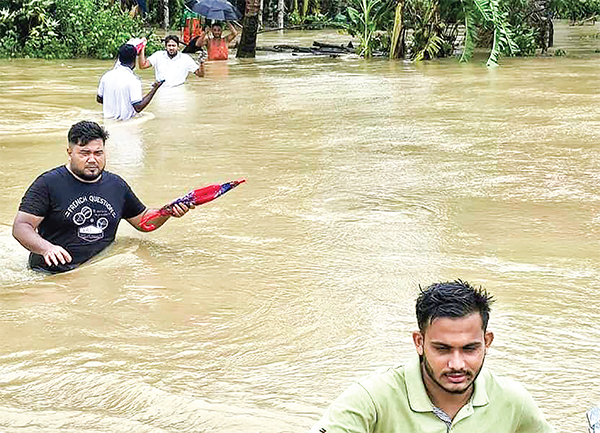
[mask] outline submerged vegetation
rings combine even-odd
[[[501,56],[528,56],[540,52],[545,53],[553,42],[552,18],[562,18],[580,23],[600,17],[600,0],[263,0],[257,21],[262,28],[305,28],[329,26],[341,29],[358,39],[357,53],[367,58],[374,56],[387,56],[391,58],[409,58],[417,61],[457,55],[464,61],[470,60],[476,48],[488,49],[488,66],[497,64]],[[184,7],[184,0],[147,0],[148,13],[145,17],[135,16],[130,9],[135,0],[0,0],[0,57],[72,58],[77,57],[109,58],[114,56],[119,45],[133,36],[147,36],[150,40],[150,52],[159,46],[159,39],[153,35],[152,26],[167,26],[178,30],[180,17]],[[251,9],[256,0],[231,0],[242,11]]]

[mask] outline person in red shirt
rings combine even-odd
[[[208,60],[228,60],[228,49],[231,42],[237,37],[238,33],[234,26],[229,22],[227,23],[230,31],[231,32],[224,37],[222,33],[222,24],[219,22],[214,22],[209,31],[206,32],[193,40],[183,52],[194,52],[198,51],[204,47],[207,49]]]

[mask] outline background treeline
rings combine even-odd
[[[552,19],[563,18],[579,23],[600,16],[600,0],[263,0],[260,18],[263,29],[284,27],[289,28],[308,28],[331,27],[338,28],[354,36],[359,42],[358,53],[366,57],[381,55],[397,58],[428,59],[459,54],[462,60],[468,60],[478,46],[489,50],[488,64],[495,64],[501,55],[531,55],[552,45]],[[158,47],[159,39],[153,35],[152,27],[163,26],[167,15],[170,28],[178,31],[185,0],[147,0],[149,13],[146,17],[132,16],[129,6],[136,1],[106,0],[0,0],[0,57],[73,58],[77,57],[110,58],[114,56],[119,45],[134,35],[151,37],[150,52]],[[231,0],[243,13],[247,0]]]
[[[148,32],[141,20],[133,18],[119,7],[118,1],[115,5],[106,0],[0,0],[0,57],[76,58],[78,57],[113,58],[119,46],[134,35],[145,36]]]

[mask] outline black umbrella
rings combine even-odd
[[[239,20],[242,16],[235,6],[224,0],[191,0],[186,3],[187,7],[200,15],[212,20],[219,21],[232,21]]]

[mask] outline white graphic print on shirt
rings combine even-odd
[[[104,237],[104,231],[109,227],[109,218],[116,220],[117,216],[112,205],[108,201],[101,197],[93,195],[83,196],[76,199],[70,204],[65,213],[65,217],[71,219],[77,227],[78,233],[78,237],[88,242],[96,242]]]

